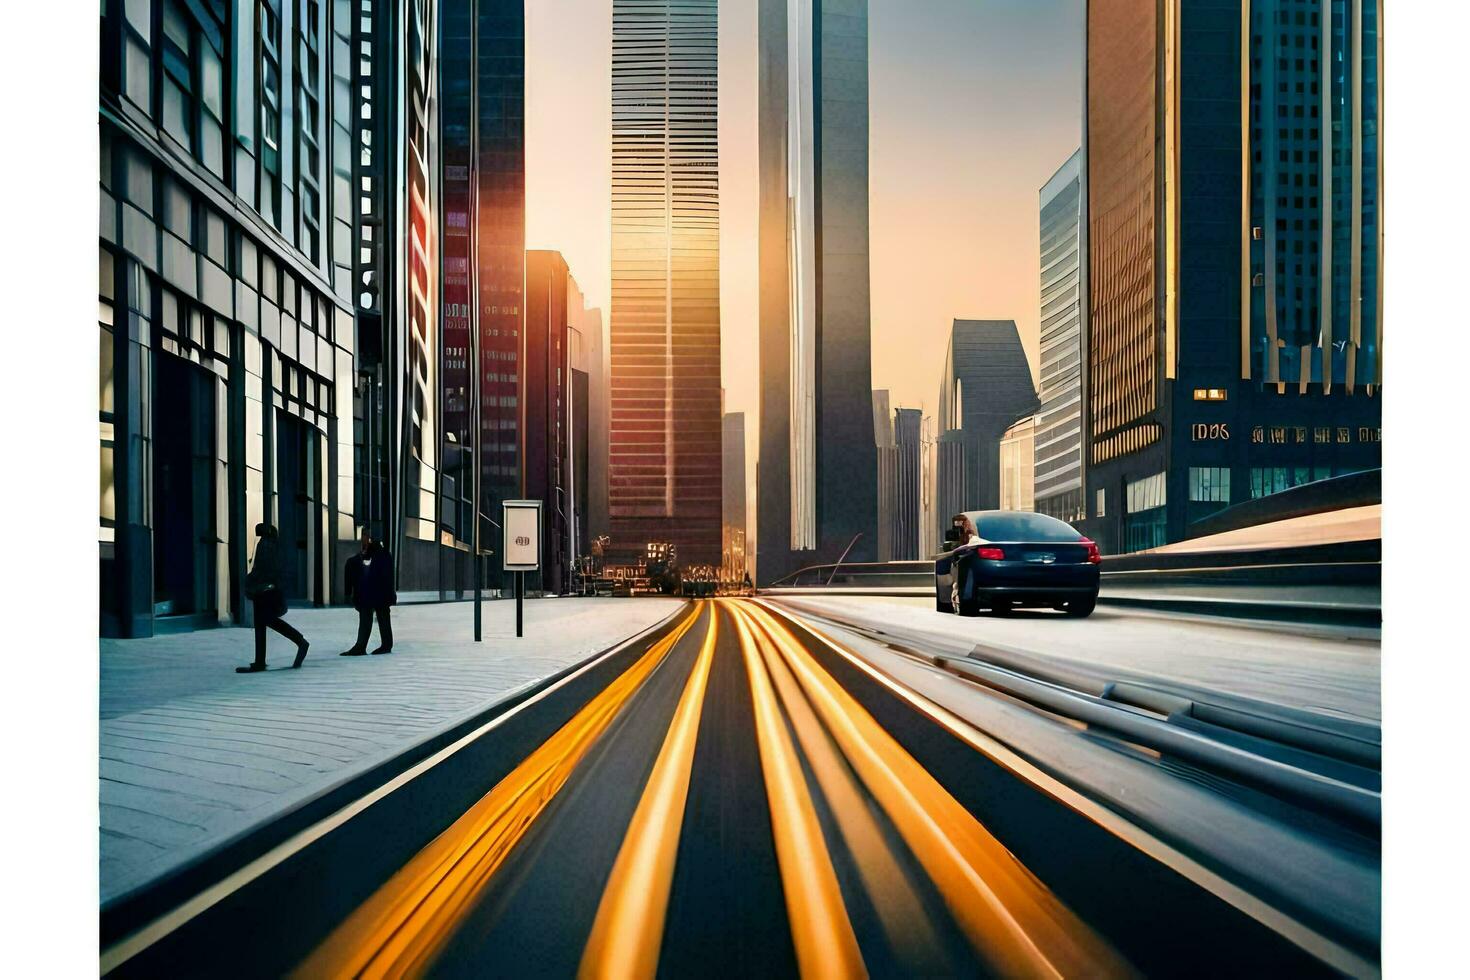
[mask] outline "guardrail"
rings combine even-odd
[[[1099,604],[1179,613],[1289,622],[1375,627],[1381,624],[1381,540],[1359,541],[1261,549],[1158,553],[1103,556]],[[934,560],[809,566],[759,591],[768,595],[813,593],[854,594],[880,596],[933,596]]]

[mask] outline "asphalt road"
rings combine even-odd
[[[1306,930],[1125,819],[1000,748],[966,721],[881,673],[818,628],[758,601],[720,600],[695,603],[661,635],[611,652],[347,807],[264,850],[219,881],[103,917],[102,970],[120,976],[785,976],[794,975],[1215,976],[1373,973],[1377,949]]]

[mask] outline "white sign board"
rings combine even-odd
[[[532,571],[540,568],[541,519],[542,503],[536,500],[503,500],[502,528],[503,532],[503,570],[508,571]]]

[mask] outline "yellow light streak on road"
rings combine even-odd
[[[789,669],[769,641],[758,644],[802,750],[846,842],[892,949],[907,971],[917,975],[936,976],[954,972],[942,953],[942,946],[909,879],[901,869],[863,795],[858,782],[824,730]],[[741,608],[729,606],[735,616],[749,616]],[[752,634],[759,641],[762,635],[752,624]]]
[[[816,661],[778,620],[758,604],[741,603],[780,651],[841,749],[924,867],[977,952],[1003,976],[1074,977],[1130,976],[1134,972],[1104,941],[1072,913],[917,762]]]
[[[867,976],[861,955],[799,763],[780,714],[772,685],[745,619],[737,616],[735,620],[749,677],[759,749],[779,867],[799,971],[803,977],[842,977]]]
[[[704,642],[674,714],[673,720],[609,877],[578,973],[583,978],[650,978],[656,973],[703,705],[716,644],[719,614],[713,605]]]
[[[402,977],[423,975],[481,889],[561,788],[579,762],[633,694],[692,625],[707,604],[701,603],[667,636],[656,643],[441,835],[423,849],[336,929],[292,974],[297,977]]]

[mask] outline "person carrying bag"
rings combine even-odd
[[[274,630],[297,645],[297,652],[292,666],[299,669],[307,654],[309,643],[302,634],[283,620],[287,608],[284,594],[280,587],[280,565],[277,530],[273,525],[262,522],[255,529],[258,539],[252,563],[244,584],[245,595],[252,600],[254,616],[255,653],[253,664],[236,668],[236,673],[252,673],[266,670],[267,627]]]

